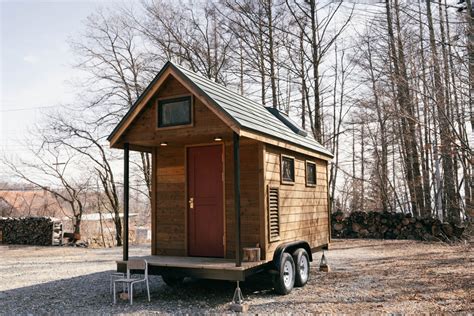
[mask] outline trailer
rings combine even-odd
[[[151,225],[152,231],[151,254],[147,257],[150,273],[161,275],[167,284],[173,286],[187,277],[242,281],[253,274],[265,271],[272,271],[276,293],[288,294],[294,286],[304,286],[308,279],[313,253],[327,247],[330,242],[330,222],[328,188],[328,162],[333,155],[285,114],[273,108],[267,108],[219,84],[168,61],[112,132],[108,139],[112,148],[124,149],[124,246],[123,258],[116,266],[120,272],[128,259],[129,170],[129,151],[147,152],[151,158]]]

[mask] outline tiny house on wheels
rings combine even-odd
[[[284,114],[275,109],[262,106],[218,84],[180,66],[168,61],[109,136],[111,148],[124,149],[124,246],[123,261],[118,261],[118,270],[123,270],[128,257],[128,229],[127,225],[129,180],[129,150],[150,153],[152,165],[151,194],[152,211],[151,216],[152,234],[151,255],[147,257],[150,273],[161,274],[166,284],[175,284],[188,277],[243,281],[252,274],[264,271],[272,271],[276,291],[283,294],[290,292],[294,286],[303,286],[307,281],[313,253],[327,247],[330,241],[330,217],[328,203],[328,162],[333,155]]]

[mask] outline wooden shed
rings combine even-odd
[[[125,149],[124,210],[128,214],[128,164],[129,150],[152,153],[152,232],[151,255],[148,260],[153,272],[161,274],[168,283],[185,276],[244,281],[246,276],[262,270],[282,270],[285,252],[296,261],[295,252],[303,248],[308,260],[312,260],[311,253],[326,247],[330,241],[330,217],[328,203],[328,162],[333,155],[284,114],[273,108],[267,108],[225,87],[168,61],[107,139],[112,148]],[[252,262],[242,262],[243,248],[259,248],[261,256]],[[125,239],[123,261],[128,260],[128,244]]]

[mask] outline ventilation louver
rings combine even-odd
[[[280,233],[279,209],[279,189],[275,187],[268,187],[268,204],[269,216],[269,237],[270,241],[274,241],[279,239]]]

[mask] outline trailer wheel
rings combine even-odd
[[[279,294],[285,295],[290,293],[294,286],[295,282],[295,265],[292,256],[288,253],[283,253],[281,259],[279,273],[273,277],[273,283],[275,292]]]
[[[298,248],[293,254],[293,259],[295,263],[295,286],[299,287],[303,287],[307,282],[309,278],[310,268],[310,263],[308,254],[306,250],[302,248]]]
[[[179,277],[167,275],[163,275],[161,276],[164,282],[170,287],[176,287],[182,284],[184,280],[184,277]]]

